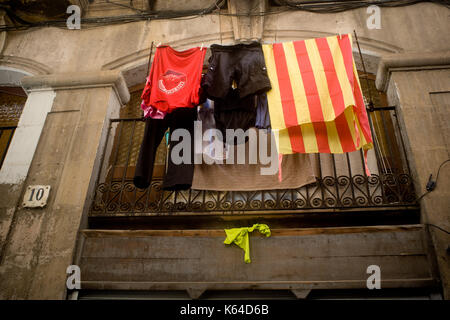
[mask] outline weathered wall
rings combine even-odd
[[[28,90],[49,90],[49,84],[54,87],[62,84],[63,88],[56,88],[56,96],[49,112],[27,176],[23,186],[37,184],[50,185],[52,189],[47,205],[42,209],[25,209],[15,200],[23,198],[23,190],[19,189],[10,204],[12,212],[8,216],[11,221],[8,237],[3,239],[2,263],[0,267],[0,298],[21,299],[64,299],[65,269],[72,263],[78,230],[83,220],[86,199],[92,190],[95,167],[98,163],[97,155],[101,153],[101,149],[108,124],[108,118],[117,111],[126,100],[126,95],[116,94],[117,90],[116,80],[123,81],[118,73],[111,74],[97,73],[75,79],[74,74],[31,78],[27,86]],[[31,106],[39,109],[39,104]],[[72,83],[70,89],[68,83]]]
[[[450,51],[448,9],[438,5],[423,3],[401,8],[382,8],[382,30],[368,30],[366,26],[366,8],[335,14],[315,14],[303,12],[291,12],[267,16],[263,19],[242,19],[228,16],[208,15],[189,20],[171,20],[149,21],[77,30],[46,28],[9,32],[0,53],[0,67],[16,68],[35,75],[50,74],[64,78],[65,87],[44,79],[45,90],[55,90],[56,96],[47,118],[25,182],[0,185],[0,238],[1,244],[0,281],[0,298],[63,298],[65,293],[65,269],[72,261],[78,230],[83,224],[84,214],[101,148],[106,119],[119,109],[124,100],[120,97],[115,80],[108,79],[108,86],[89,88],[86,83],[96,84],[91,75],[90,80],[77,81],[83,72],[97,73],[101,70],[123,70],[127,84],[132,85],[144,81],[151,41],[170,44],[179,49],[187,48],[195,45],[216,43],[231,44],[248,36],[260,38],[265,42],[286,41],[357,31],[363,51],[381,58],[391,53],[428,52]],[[433,94],[430,98],[430,91],[450,90],[442,85],[448,83],[447,71],[432,73],[396,73],[391,83],[402,108],[402,114],[419,189],[425,185],[427,177],[448,154],[447,141],[442,137],[448,134],[448,113],[443,112],[448,93]],[[448,228],[448,222],[441,224],[448,216],[448,194],[443,181],[448,181],[448,171],[442,169],[438,190],[427,196],[423,203],[424,219]],[[45,209],[28,210],[18,206],[23,195],[23,186],[36,183],[52,185],[52,193]],[[443,250],[449,239],[433,231],[441,273],[448,291],[448,261]],[[423,122],[427,133],[425,141]],[[38,103],[33,108],[43,108]]]
[[[350,33],[356,30],[363,49],[382,54],[387,51],[402,52],[416,51],[421,52],[450,50],[450,36],[446,31],[449,25],[448,18],[448,9],[439,5],[419,4],[400,8],[381,8],[381,29],[367,29],[366,22],[369,16],[365,8],[343,12],[338,14],[321,14],[292,12],[266,17],[264,34],[266,39],[270,41],[287,41],[292,37],[298,38],[299,36],[308,37],[322,33],[327,34]]]
[[[448,143],[450,139],[450,119],[449,115],[450,109],[450,65],[445,69],[428,70],[418,67],[414,70],[404,71],[393,69],[389,84],[388,95],[389,102],[398,106],[402,127],[415,182],[416,192],[419,196],[426,192],[425,187],[431,173],[435,182],[438,168],[445,160],[450,159],[450,151]],[[449,256],[447,249],[450,242],[450,236],[435,226],[450,231],[450,163],[445,163],[440,171],[436,189],[422,198],[421,203],[421,222],[425,224],[433,224],[428,226],[434,246],[444,290],[445,298],[450,299],[450,269]]]
[[[209,15],[189,20],[170,20],[146,21],[105,27],[85,28],[78,30],[68,30],[56,28],[43,28],[8,33],[7,42],[1,55],[19,57],[42,63],[54,73],[91,71],[98,70],[117,59],[132,56],[135,65],[146,63],[151,41],[167,43],[172,43],[175,47],[184,48],[201,44],[220,43],[220,33],[221,31],[223,43],[231,43],[235,40],[232,36],[233,26],[231,17],[214,15]],[[368,30],[365,23],[369,16],[364,8],[336,14],[316,14],[298,11],[265,16],[264,23],[263,42],[283,41],[357,31],[363,48],[381,55],[385,53],[414,51],[421,52],[450,50],[450,36],[448,32],[448,10],[440,5],[430,4],[419,4],[401,8],[381,8],[382,30]]]
[[[250,264],[244,263],[244,251],[235,245],[228,246],[222,243],[226,236],[224,230],[195,230],[175,231],[167,230],[129,231],[115,230],[109,231],[83,230],[84,249],[79,263],[82,271],[81,287],[86,289],[157,290],[187,290],[192,298],[197,298],[206,290],[247,289],[284,289],[307,295],[311,289],[366,288],[367,267],[371,265],[381,266],[381,288],[409,288],[433,285],[434,281],[427,260],[427,249],[422,240],[424,227],[416,225],[406,226],[390,226],[300,229],[273,229],[271,237],[267,238],[256,231],[250,235]]]

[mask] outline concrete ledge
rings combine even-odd
[[[209,290],[304,290],[327,289],[367,289],[367,280],[342,280],[320,281],[272,281],[210,282],[173,282],[119,281],[85,281],[81,280],[81,288],[84,290],[184,290],[188,291],[191,289],[204,291]],[[381,279],[380,284],[383,289],[392,288],[418,288],[435,287],[437,283],[436,279],[430,278],[404,279]]]
[[[28,92],[46,90],[50,89],[55,90],[76,89],[87,88],[106,87],[110,86],[114,89],[121,104],[125,104],[130,100],[130,95],[125,81],[120,71],[100,71],[96,72],[76,73],[53,74],[49,75],[23,77],[22,82],[21,82],[24,89]]]
[[[275,289],[307,290],[311,289],[366,288],[367,266],[378,265],[382,271],[382,288],[399,288],[436,286],[436,280],[430,270],[428,258],[428,249],[423,243],[424,231],[422,225],[326,228],[272,229],[272,236],[268,238],[255,233],[250,236],[250,252],[252,263],[248,264],[243,262],[244,252],[235,245],[228,246],[224,244],[225,234],[223,230],[85,230],[81,232],[83,243],[80,256],[76,263],[80,266],[82,278],[81,289],[112,290],[186,290],[196,297],[206,290]]]
[[[154,236],[163,237],[224,237],[226,236],[224,229],[209,229],[187,230],[107,230],[85,229],[80,231],[84,235],[91,238],[112,237],[150,237]],[[353,227],[338,227],[316,228],[301,228],[279,229],[271,229],[271,236],[296,236],[309,235],[332,234],[366,233],[383,232],[417,231],[423,229],[423,225],[416,224],[414,225],[377,226]],[[253,234],[264,238],[264,236],[258,233]]]
[[[377,89],[381,91],[386,91],[388,84],[391,72],[396,70],[417,70],[441,68],[450,68],[450,51],[441,51],[443,52],[425,53],[419,53],[397,54],[385,56],[382,58],[378,67],[376,82]]]

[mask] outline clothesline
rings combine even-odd
[[[163,46],[171,46],[168,44],[163,44],[162,42],[158,42],[156,45],[157,48]],[[210,46],[205,46],[203,42],[202,41],[200,48],[201,51],[203,48],[210,49]],[[340,39],[342,39],[342,35],[343,34],[340,33],[336,34]],[[274,42],[265,42],[261,44],[274,44]],[[243,42],[239,42],[242,44],[248,44],[244,42]],[[256,42],[255,41],[250,41],[247,43],[254,42]],[[155,41],[152,41],[152,47],[154,42]],[[278,43],[282,43],[280,42],[275,42]]]

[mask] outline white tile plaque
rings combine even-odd
[[[26,208],[40,208],[44,207],[47,203],[48,197],[51,189],[49,185],[31,185],[33,186],[28,186],[25,192],[24,198],[23,201],[22,206]]]

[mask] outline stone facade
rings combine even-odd
[[[96,27],[81,27],[81,31],[54,27],[42,27],[19,31],[2,31],[0,35],[0,85],[21,85],[28,94],[27,102],[0,174],[0,299],[63,299],[67,298],[66,281],[66,267],[89,255],[86,250],[95,245],[88,230],[87,215],[105,143],[108,120],[117,116],[130,97],[128,88],[141,84],[145,81],[151,43],[165,43],[178,50],[216,43],[227,44],[255,40],[265,43],[289,41],[357,32],[369,72],[376,73],[378,89],[387,92],[389,104],[397,107],[417,195],[423,194],[430,172],[435,177],[438,167],[450,154],[449,108],[450,94],[450,42],[448,9],[440,5],[424,3],[398,8],[381,8],[381,29],[368,29],[366,23],[369,15],[364,8],[332,14],[321,14],[272,8],[263,0],[244,1],[229,0],[226,7],[212,14],[206,14],[188,20],[176,19],[150,20]],[[416,273],[441,284],[445,299],[450,298],[449,235],[434,226],[450,231],[450,172],[448,163],[441,168],[437,189],[420,201],[421,222],[420,233],[414,228],[414,234],[422,239],[426,264]],[[52,189],[47,206],[43,209],[22,209],[21,202],[26,187],[33,184],[50,185]],[[99,0],[92,3],[80,1],[86,10],[84,17],[100,16],[96,7],[108,5]],[[270,10],[283,11],[263,16],[253,15],[227,15],[227,13],[257,13]],[[336,278],[329,276],[329,287],[354,288],[352,281],[338,287]],[[104,15],[128,14],[130,9],[114,7]],[[387,239],[396,240],[397,236],[380,233],[380,242],[389,246]],[[315,286],[298,283],[293,290],[311,290]],[[194,297],[205,288],[188,286]],[[357,240],[358,235],[366,237],[361,230],[343,242]],[[409,253],[408,237],[398,235]],[[142,10],[149,8],[147,1],[136,1]],[[165,10],[166,6],[155,1],[156,10]],[[180,6],[189,6],[189,1],[174,1]],[[253,287],[251,282],[236,287],[242,289]],[[413,286],[427,286],[430,282],[420,281]],[[391,274],[401,276],[394,267]],[[391,287],[409,286],[403,283]],[[207,7],[211,1],[202,1]],[[422,272],[429,269],[428,277]],[[401,247],[394,252],[401,254]]]

